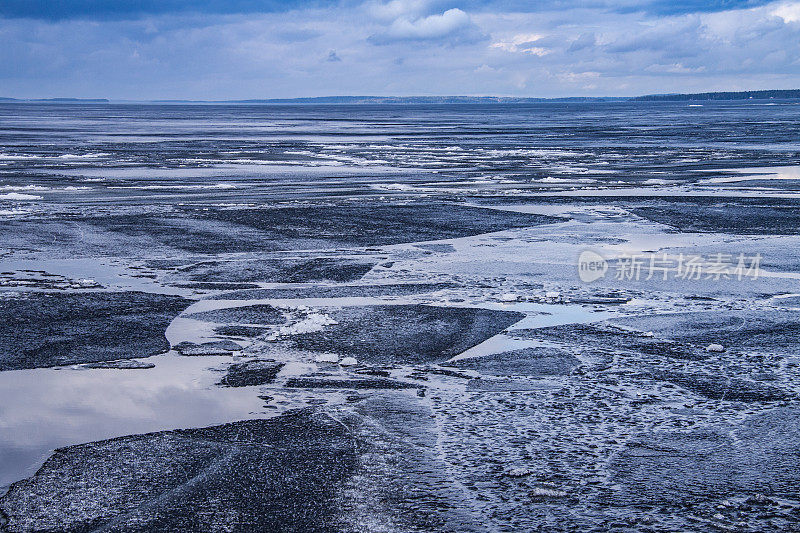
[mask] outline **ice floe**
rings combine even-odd
[[[21,193],[12,192],[10,193],[0,194],[0,200],[13,200],[20,201],[41,200],[42,198],[41,196]]]

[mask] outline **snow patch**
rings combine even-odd
[[[322,330],[325,326],[330,325],[337,324],[338,322],[327,315],[322,313],[311,313],[300,321],[294,324],[280,327],[277,331],[277,335],[291,335],[316,332]]]
[[[24,191],[44,192],[52,190],[48,187],[36,185],[4,185],[0,186],[0,190],[5,191],[17,191],[15,192]]]
[[[29,210],[19,209],[12,209],[4,210],[0,209],[0,216],[13,216],[22,215],[30,213],[30,211]]]
[[[553,498],[564,497],[568,494],[566,492],[561,490],[553,489],[538,487],[534,487],[531,491],[530,495],[534,497],[545,498]]]
[[[406,184],[396,183],[389,183],[387,184],[375,184],[371,186],[373,189],[380,190],[385,190],[408,191],[415,190],[415,187]]]
[[[334,354],[320,354],[315,357],[315,362],[320,363],[338,363],[339,359],[338,355]]]
[[[31,200],[42,200],[42,196],[26,194],[19,193],[15,193],[11,192],[13,193],[0,194],[0,200],[16,200],[20,201]]]

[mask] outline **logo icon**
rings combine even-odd
[[[608,262],[599,254],[590,250],[585,250],[580,255],[578,259],[578,273],[581,280],[587,283],[592,282],[604,277],[608,269]]]

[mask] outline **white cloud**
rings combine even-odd
[[[439,40],[450,37],[454,37],[461,41],[473,41],[480,37],[474,30],[476,29],[467,13],[457,8],[453,8],[441,13],[413,19],[403,16],[396,18],[386,30],[371,37],[371,41],[376,44],[383,44],[400,41],[420,41]]]
[[[537,41],[540,41],[544,36],[540,34],[530,33],[524,33],[522,34],[517,34],[507,39],[495,41],[491,43],[491,47],[500,49],[509,52],[518,52],[530,54],[538,56],[543,56],[550,52],[548,49],[540,46],[536,46]]]
[[[392,0],[388,2],[378,2],[374,1],[367,4],[368,11],[373,18],[384,21],[391,21],[403,17],[420,17],[426,12],[430,3],[428,0]]]
[[[0,85],[4,96],[36,97],[79,96],[137,99],[156,98],[226,99],[307,96],[326,94],[483,94],[549,96],[593,94],[608,95],[800,86],[800,3],[783,1],[755,8],[672,16],[636,11],[621,12],[592,8],[527,13],[484,10],[469,13],[457,8],[434,12],[439,0],[396,0],[380,3],[371,0],[361,5],[245,15],[160,15],[138,20],[87,21],[83,20],[49,21],[0,18]]]
[[[667,64],[669,65],[657,64],[651,65],[645,68],[645,71],[657,73],[680,74],[684,74],[701,73],[706,71],[706,67],[702,66],[694,67],[688,67],[680,63]]]
[[[791,23],[800,21],[800,3],[786,3],[775,6],[771,13],[776,16],[781,18],[786,23]]]
[[[602,75],[598,72],[592,71],[586,71],[582,72],[559,72],[554,76],[565,83],[574,84],[585,84],[589,81],[597,79]]]

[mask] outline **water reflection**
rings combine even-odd
[[[173,354],[148,358],[157,368],[142,370],[91,369],[70,368],[25,370],[0,372],[0,473],[0,487],[32,475],[54,448],[127,435],[179,428],[206,426],[243,419],[272,416],[276,413],[262,413],[261,403],[252,387],[234,388],[219,388],[214,385],[221,375],[210,367],[222,367],[231,357],[184,357]]]

